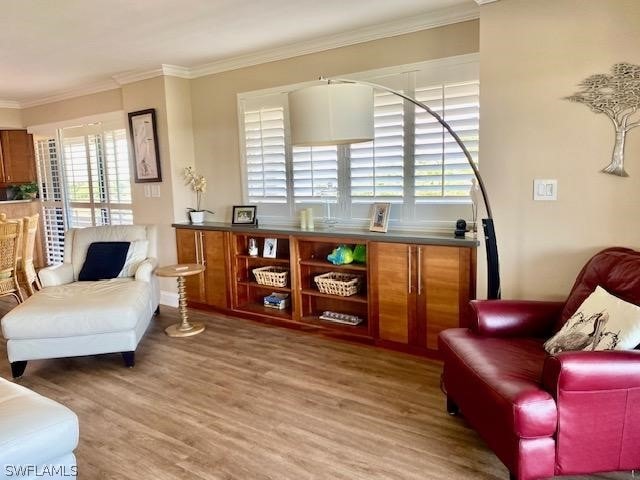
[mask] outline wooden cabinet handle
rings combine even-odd
[[[412,269],[411,252],[411,248],[410,245],[407,249],[407,256],[408,262],[407,260],[408,270],[408,293],[412,293]]]
[[[418,290],[418,294],[420,297],[421,293],[422,286],[421,269],[421,252],[422,248],[421,247],[417,247],[418,256],[417,261],[417,266],[418,270],[417,274]]]
[[[204,234],[200,230],[199,235],[200,248],[201,264],[206,267],[206,260],[204,254]]]
[[[195,261],[198,265],[200,262],[199,249],[198,236],[200,232],[196,232],[198,231],[194,232],[194,236],[195,256]]]

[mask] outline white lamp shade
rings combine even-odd
[[[344,83],[335,83],[305,88],[289,93],[289,110],[292,140],[292,144],[296,146],[313,146],[346,144],[370,141],[374,138],[373,88],[367,85],[360,85]]]

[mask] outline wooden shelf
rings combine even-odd
[[[301,322],[324,327],[350,333],[351,334],[362,336],[369,336],[367,322],[365,321],[356,326],[337,323],[329,321],[321,320],[318,315],[312,315],[308,316],[301,317]]]
[[[303,289],[302,292],[303,295],[316,296],[316,297],[329,298],[334,300],[352,302],[358,303],[362,303],[366,304],[368,300],[366,295],[359,294],[348,296],[342,296],[336,295],[326,294],[314,289]]]
[[[259,256],[252,256],[245,254],[236,254],[236,258],[243,259],[257,260],[266,263],[270,263],[289,264],[291,260],[283,258],[267,258]]]
[[[335,270],[345,270],[358,271],[367,272],[367,266],[362,264],[355,264],[335,265],[330,262],[322,260],[300,260],[299,263],[301,265],[308,266],[317,267]]]
[[[249,286],[250,287],[276,291],[290,293],[292,288],[286,287],[279,287],[260,284],[254,281],[237,281],[236,283],[239,285]]]
[[[289,320],[292,318],[291,311],[290,307],[286,309],[280,310],[266,307],[262,304],[258,303],[244,303],[246,304],[239,305],[236,310],[245,312],[255,314]]]

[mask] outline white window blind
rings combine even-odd
[[[133,213],[131,207],[131,185],[126,134],[124,129],[103,130],[99,124],[62,130],[62,142],[64,150],[63,171],[67,195],[69,224],[73,227],[81,227],[115,224],[133,224]]]
[[[352,144],[350,150],[350,168],[351,186],[350,190],[352,201],[368,203],[374,201],[402,202],[404,195],[404,107],[402,98],[387,92],[374,94],[374,119],[375,137],[373,141],[364,143]]]
[[[469,189],[473,173],[459,147],[432,116],[396,95],[374,88],[374,117],[375,137],[373,141],[349,146],[297,147],[291,145],[287,93],[307,85],[289,85],[262,91],[239,94],[238,99],[241,141],[244,157],[245,201],[260,204],[260,217],[267,222],[291,222],[302,205],[327,204],[322,210],[316,206],[316,213],[326,213],[330,202],[332,215],[340,220],[366,222],[372,202],[392,202],[391,221],[414,226],[450,224],[452,218],[468,218]],[[353,79],[373,82],[404,93],[428,104],[448,121],[472,154],[474,161],[478,161],[479,106],[478,55],[461,56],[349,75]]]
[[[287,180],[285,150],[285,138],[284,107],[278,107],[247,111],[244,114],[244,132],[247,190],[249,201],[253,203],[287,203]]]
[[[312,203],[331,199],[335,200],[337,196],[336,187],[338,183],[338,150],[336,146],[326,146],[321,147],[293,147],[293,192],[296,203]]]
[[[452,137],[431,115],[416,106],[415,113],[415,162],[414,181],[416,204],[436,198],[453,198],[468,197],[473,172],[460,148]],[[479,81],[440,85],[436,87],[416,89],[416,99],[424,103],[441,115],[459,136],[477,164],[478,158],[479,120]]]
[[[42,214],[46,251],[47,264],[62,263],[64,252],[64,233],[66,229],[66,224],[64,212],[62,178],[55,138],[35,138],[36,163],[39,181],[40,197],[42,205]]]

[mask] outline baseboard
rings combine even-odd
[[[174,292],[164,291],[162,290],[160,293],[160,304],[172,307],[178,307],[178,294]]]

